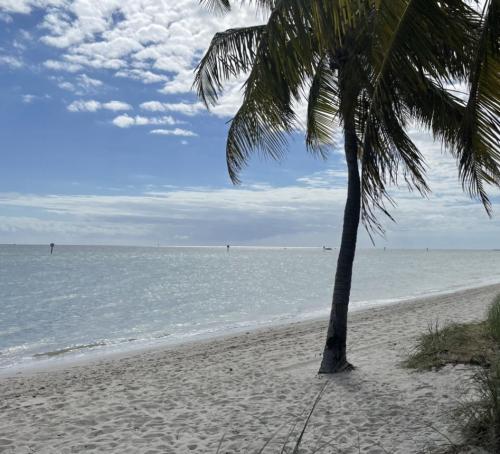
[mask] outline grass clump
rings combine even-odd
[[[473,400],[463,403],[458,412],[459,420],[462,421],[465,438],[469,444],[486,449],[493,453],[500,453],[500,361],[496,361],[489,369],[483,369],[476,374],[473,379],[478,397]]]
[[[492,303],[488,310],[487,318],[487,322],[488,328],[490,334],[496,342],[496,343],[500,345],[500,295],[497,296]]]
[[[441,328],[437,322],[429,327],[428,332],[420,337],[415,348],[404,363],[405,367],[423,370],[438,369],[448,364],[468,364],[489,367],[494,359],[496,351],[490,331],[489,325],[486,321],[481,323],[461,324],[450,324]]]
[[[429,327],[429,332],[420,338],[415,349],[404,363],[408,367],[422,370],[437,369],[447,364],[468,364],[482,366],[472,379],[473,398],[463,402],[458,412],[459,419],[467,445],[484,449],[492,453],[500,453],[500,294],[493,301],[487,312],[487,318],[484,322],[464,324],[452,324],[441,328],[437,323]]]

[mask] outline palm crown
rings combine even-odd
[[[201,99],[209,106],[216,103],[226,81],[236,76],[249,74],[245,83],[243,101],[229,128],[226,151],[229,174],[233,182],[239,182],[238,174],[255,150],[278,160],[285,153],[288,135],[297,129],[297,118],[293,103],[308,98],[306,144],[310,151],[324,156],[332,143],[334,129],[351,117],[355,124],[359,158],[362,165],[362,216],[367,225],[378,226],[373,208],[385,211],[384,200],[390,200],[386,190],[401,178],[413,189],[427,193],[424,157],[405,131],[411,121],[427,128],[456,156],[464,188],[471,196],[479,197],[489,213],[490,204],[486,191],[488,185],[500,185],[499,117],[500,107],[498,96],[500,89],[499,30],[500,0],[487,1],[482,15],[462,0],[431,1],[427,0],[254,0],[258,6],[269,11],[269,19],[262,25],[228,30],[215,35],[196,72],[195,86]],[[470,93],[469,101],[465,102],[445,87],[467,82]],[[211,7],[221,12],[230,8],[227,0],[206,1]]]

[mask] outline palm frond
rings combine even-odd
[[[452,149],[457,140],[457,136],[464,113],[465,107],[463,101],[440,83],[421,74],[416,82],[420,88],[419,90],[398,89],[398,95],[408,107],[411,117],[416,124],[432,132],[434,138],[441,140],[443,144]]]
[[[420,194],[425,195],[430,191],[425,179],[425,166],[423,156],[405,131],[405,125],[395,114],[394,110],[386,109],[384,117],[380,120],[373,117],[366,131],[362,163],[362,220],[368,231],[384,232],[376,216],[376,210],[379,210],[393,220],[386,207],[384,201],[395,204],[388,193],[388,186],[399,186],[399,178],[403,179],[409,190],[417,190]]]
[[[367,17],[376,7],[380,0],[338,0],[334,1],[326,0],[320,0],[309,2],[304,0],[304,4],[308,4],[306,9],[308,17],[307,22],[315,36],[322,45],[323,48],[332,50],[338,44],[343,42],[345,35],[365,21]]]
[[[278,0],[276,5],[261,35],[252,65],[252,69],[245,84],[245,91],[242,105],[233,119],[229,128],[226,149],[226,157],[230,178],[235,183],[239,182],[238,174],[246,164],[251,154],[255,151],[273,159],[280,159],[285,153],[288,135],[296,129],[296,119],[292,107],[292,102],[301,98],[302,88],[314,73],[315,63],[319,57],[318,45],[313,36],[300,27],[290,28],[289,24],[302,20],[303,0]]]
[[[324,55],[319,61],[309,90],[307,116],[306,147],[313,153],[319,154],[325,158],[329,147],[333,145],[334,130],[336,126],[335,120],[338,115],[338,110],[339,96],[336,75],[330,66],[330,60],[328,55]]]
[[[471,57],[470,45],[473,41],[471,37],[470,26],[474,18],[474,11],[461,0],[444,0],[439,2],[424,0],[380,0],[374,24],[371,61],[372,65],[372,83],[367,96],[368,105],[359,116],[359,126],[363,140],[363,164],[362,207],[364,224],[379,230],[380,224],[376,221],[375,208],[387,214],[383,199],[389,200],[386,187],[398,183],[398,171],[402,175],[410,190],[416,189],[423,194],[428,193],[423,157],[404,131],[408,122],[416,116],[420,123],[430,127],[437,136],[452,140],[453,136],[449,129],[442,127],[445,103],[440,101],[436,87],[441,86],[441,81],[448,82],[465,77],[467,63]]]
[[[500,187],[500,43],[500,0],[489,0],[485,5],[479,36],[469,82],[469,96],[460,130],[460,134],[457,149],[457,155],[460,175],[464,189],[472,196],[480,199],[488,213],[491,214],[491,205],[486,190],[487,185],[494,185]]]
[[[343,36],[348,29],[353,28],[364,15],[375,7],[379,0],[339,0],[333,1],[323,0],[311,2],[306,0],[302,0],[294,5],[289,5],[287,9],[297,11],[297,6],[304,11],[308,11],[316,24],[324,24],[321,28],[315,29],[318,33],[321,29],[325,38],[332,30],[339,37]],[[228,13],[231,9],[231,0],[200,0],[200,3],[209,10],[215,13]],[[267,11],[273,11],[281,0],[240,0],[240,4],[254,5],[259,9]],[[303,16],[304,22],[308,22],[307,17]]]
[[[226,143],[226,158],[229,175],[233,183],[239,183],[239,173],[246,164],[252,153],[256,151],[267,157],[277,160],[285,153],[288,135],[294,130],[295,122],[295,115],[291,106],[293,96],[299,97],[299,88],[304,77],[298,68],[286,72],[280,66],[281,59],[275,57],[279,52],[279,43],[276,39],[276,34],[273,34],[273,47],[270,43],[269,29],[273,29],[268,24],[260,40],[251,71],[245,85],[244,99],[240,108],[231,122]],[[285,44],[285,53],[289,54],[289,48]]]
[[[291,108],[285,105],[268,105],[267,109],[263,112],[261,103],[256,103],[251,100],[247,99],[242,105],[231,122],[226,145],[226,158],[229,176],[232,182],[236,184],[240,183],[239,176],[240,171],[244,168],[253,152],[260,152],[263,156],[278,160],[282,158],[285,152],[289,134],[293,131],[295,116]]]
[[[196,89],[198,95],[207,106],[216,104],[219,96],[223,89],[224,82],[230,79],[246,73],[250,70],[254,61],[256,50],[262,35],[265,29],[264,25],[250,27],[231,29],[215,34],[207,51],[195,70],[195,77],[193,85]]]
[[[314,62],[317,57],[312,50],[322,46],[331,49],[339,46],[346,32],[365,17],[368,11],[372,11],[377,0],[338,0],[333,2],[324,0],[312,2],[305,0],[242,0],[244,2],[271,10],[271,15],[266,25],[233,29],[215,35],[208,49],[196,70],[195,86],[200,97],[207,105],[216,103],[225,81],[229,78],[248,71],[252,64],[261,34],[265,28],[269,37],[269,53],[279,64],[282,70],[294,73],[304,70],[312,78]],[[229,0],[201,0],[205,5],[220,11],[230,7]],[[296,55],[295,59],[289,59],[291,54]],[[300,69],[295,69],[298,63]]]
[[[231,4],[230,0],[200,0],[200,3],[204,6],[209,10],[215,13],[222,14],[229,12],[231,9]]]

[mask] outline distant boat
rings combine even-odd
[[[330,251],[333,249],[331,247],[327,247],[323,246],[323,250],[326,251]]]

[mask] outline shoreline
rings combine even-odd
[[[428,448],[449,443],[439,432],[457,443],[461,437],[448,417],[458,404],[463,387],[475,369],[468,366],[448,366],[437,372],[414,372],[400,367],[400,363],[430,322],[467,322],[482,319],[489,303],[500,290],[499,284],[437,296],[433,296],[352,313],[349,326],[348,356],[357,368],[351,373],[332,376],[316,376],[328,321],[322,319],[291,324],[167,348],[150,349],[138,354],[106,359],[60,369],[0,378],[0,449],[7,453],[141,452],[156,453],[215,453],[223,435],[222,453],[257,452],[272,435],[277,433],[264,453],[279,452],[286,437],[295,422],[302,421],[320,389],[327,383],[327,388],[312,417],[304,439],[304,452],[311,452],[319,439],[332,441],[334,447],[347,453],[367,452],[416,453]]]
[[[185,345],[189,346],[195,343],[208,343],[212,341],[222,340],[263,331],[285,329],[291,325],[320,322],[328,319],[329,308],[327,308],[324,315],[302,316],[296,318],[292,317],[288,320],[281,319],[265,324],[258,324],[218,331],[211,333],[197,335],[169,340],[140,340],[123,344],[121,349],[118,344],[102,344],[100,340],[94,345],[105,348],[93,350],[89,349],[81,353],[71,353],[51,356],[52,351],[35,354],[29,361],[5,367],[0,367],[0,379],[22,375],[31,375],[41,372],[49,372],[53,370],[58,370],[116,359],[140,355],[148,352],[177,349]],[[353,302],[362,305],[349,310],[350,317],[354,314],[389,307],[417,303],[421,300],[426,300],[489,287],[500,286],[500,280],[489,281],[471,286],[458,286],[454,289],[441,290],[410,297],[399,297],[380,300]],[[78,346],[70,346],[60,350],[73,350],[78,351]]]

